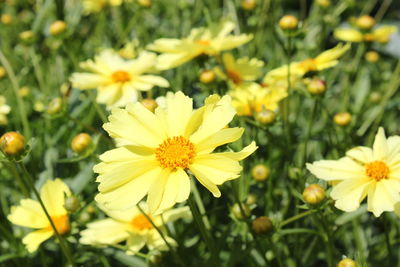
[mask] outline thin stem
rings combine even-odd
[[[195,182],[194,183],[194,179],[190,179],[192,180],[192,189],[194,196],[194,198],[200,213],[204,224],[207,231],[208,229],[208,232],[211,228],[211,226],[207,215],[205,210],[204,205],[201,198]]]
[[[298,214],[281,222],[279,226],[280,228],[290,223],[307,216],[309,215],[317,212],[317,210],[308,210],[308,211]]]

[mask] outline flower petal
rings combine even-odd
[[[50,216],[58,216],[68,214],[64,207],[65,198],[71,195],[70,189],[68,187],[63,181],[59,179],[49,180],[45,183],[41,189],[40,194],[42,200]]]
[[[347,156],[355,161],[360,161],[358,162],[365,163],[372,162],[373,160],[373,153],[371,148],[367,147],[359,146],[360,147],[356,147],[346,152],[346,156]]]
[[[244,131],[244,128],[226,128],[228,129],[223,129],[217,132],[208,138],[197,144],[196,145],[196,153],[200,154],[205,153],[210,153],[217,147],[225,144],[230,143],[235,141],[241,137]]]
[[[80,239],[80,243],[90,245],[98,245],[117,244],[129,238],[129,233],[128,231],[129,227],[126,223],[122,223],[112,219],[106,219],[94,222],[88,224],[86,229],[80,232],[81,237]]]
[[[168,133],[169,137],[178,136],[183,135],[190,119],[192,115],[193,109],[193,100],[179,91],[174,95],[167,97],[166,117],[168,126]]]
[[[40,230],[34,231],[25,236],[22,241],[23,243],[26,247],[29,252],[32,253],[37,250],[37,249],[41,243],[42,243],[48,239],[53,235],[53,231],[51,230],[46,229],[42,229]]]
[[[7,218],[14,224],[26,227],[33,228],[38,228],[36,229],[44,228],[50,225],[50,223],[40,205],[37,201],[30,199],[22,199],[19,206],[15,206],[11,207],[11,212]]]
[[[218,153],[219,155],[228,157],[234,160],[242,160],[246,158],[250,155],[256,150],[258,149],[258,148],[253,140],[251,143],[240,151],[238,152],[228,152]]]
[[[377,182],[375,187],[371,187],[368,193],[368,211],[372,211],[377,218],[385,211],[394,211],[395,204],[400,201],[400,194],[399,196],[400,188],[400,182],[396,180],[392,179],[383,179]]]
[[[174,199],[176,196],[176,192],[169,192],[165,197],[164,195],[166,188],[167,182],[170,177],[169,176],[171,175],[171,171],[167,169],[162,169],[162,170],[150,187],[147,199],[148,208],[149,210],[149,214],[154,214],[156,215],[164,211],[160,209],[161,201],[162,203],[163,198],[170,199],[170,195],[174,195]]]
[[[363,178],[365,175],[364,167],[358,164],[354,161],[347,157],[344,157],[338,160],[323,160],[317,161],[312,164],[308,163],[306,165],[308,170],[314,175],[318,178],[328,181],[340,180],[351,179]]]
[[[356,210],[360,204],[367,194],[371,181],[370,179],[365,177],[366,178],[352,179],[347,179],[334,186],[330,196],[335,200],[336,200],[335,205],[338,209],[348,212]]]
[[[129,255],[133,255],[138,252],[145,246],[146,242],[145,236],[138,234],[131,233],[127,241],[128,251],[127,249],[127,254]]]
[[[378,130],[378,133],[376,134],[373,146],[373,155],[375,160],[384,160],[387,158],[389,149],[388,148],[388,147],[384,130],[381,126]]]

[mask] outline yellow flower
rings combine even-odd
[[[348,212],[356,210],[365,197],[368,197],[368,210],[372,212],[377,218],[383,211],[394,211],[395,204],[400,201],[400,136],[393,136],[386,139],[383,128],[380,127],[374,141],[373,148],[365,147],[360,146],[347,151],[346,156],[338,160],[323,160],[315,162],[312,164],[307,164],[307,168],[318,178],[328,181],[340,181],[332,188],[331,197],[336,201],[335,205],[337,208]]]
[[[100,205],[99,207],[111,218],[109,218],[87,224],[87,229],[80,232],[81,236],[80,243],[91,245],[114,245],[126,240],[127,248],[127,254],[134,254],[139,251],[146,245],[150,251],[154,250],[168,250],[168,247],[161,236],[146,217],[136,206],[122,211],[109,210]],[[162,231],[167,242],[172,245],[176,245],[176,242],[171,238],[167,236],[164,225],[181,218],[191,218],[191,214],[188,207],[182,207],[168,210],[161,214],[155,216],[148,214],[154,224]],[[139,203],[142,209],[146,213],[147,208],[143,203]]]
[[[105,50],[95,57],[95,61],[89,60],[80,64],[81,68],[91,72],[89,73],[74,73],[71,78],[72,85],[82,90],[91,89],[98,89],[97,102],[106,104],[108,108],[115,107],[120,107],[132,102],[136,102],[138,98],[138,91],[146,91],[151,90],[154,86],[169,87],[169,82],[160,76],[144,74],[149,72],[153,69],[156,58],[155,53],[143,52],[134,60],[125,60],[115,52],[111,50]]]
[[[358,30],[351,28],[339,28],[334,31],[334,35],[336,39],[351,42],[372,42],[387,43],[390,37],[393,33],[397,32],[397,26],[382,26],[370,31],[366,32],[362,32]]]
[[[6,98],[4,96],[0,95],[0,125],[6,125],[8,122],[6,115],[10,112],[11,108],[6,103]]]
[[[93,13],[97,13],[101,11],[106,5],[115,6],[119,6],[124,2],[132,2],[132,0],[84,0],[82,1],[83,9],[83,13],[86,15]]]
[[[232,98],[232,104],[235,108],[239,116],[252,116],[256,113],[260,112],[263,110],[270,110],[275,111],[278,107],[278,102],[287,96],[287,90],[284,88],[280,88],[268,87],[264,88],[256,83],[246,83],[246,86],[243,86],[239,89],[232,90],[228,93]]]
[[[240,58],[235,60],[235,59],[231,53],[226,53],[222,55],[222,60],[224,65],[225,73],[222,78],[232,81],[235,85],[239,85],[243,82],[256,80],[262,73],[262,67],[264,66],[264,62],[255,58],[250,59],[247,57]],[[216,70],[220,73],[223,72],[219,69]]]
[[[29,252],[33,252],[37,250],[38,246],[43,242],[55,234],[48,219],[38,201],[30,199],[22,199],[19,206],[15,206],[11,207],[11,213],[7,218],[14,224],[25,227],[37,229],[37,230],[30,233],[24,237],[22,241]],[[67,212],[64,207],[64,201],[66,196],[70,196],[71,193],[67,185],[59,179],[50,180],[45,183],[41,189],[40,196],[59,234],[66,234],[70,229],[69,221]]]
[[[193,111],[193,100],[180,92],[167,96],[165,108],[158,107],[153,114],[140,103],[130,104],[124,109],[114,109],[110,118],[110,122],[102,126],[110,135],[120,141],[116,143],[122,146],[100,155],[102,162],[94,166],[94,171],[99,174],[96,181],[100,183],[98,188],[100,192],[96,197],[97,201],[109,209],[124,209],[134,206],[148,194],[147,201],[150,214],[156,214],[171,207],[176,203],[185,201],[190,195],[190,179],[186,171],[190,171],[194,177],[216,197],[220,197],[221,194],[217,186],[225,182],[239,177],[242,168],[238,162],[251,154],[257,148],[254,142],[239,152],[212,153],[216,147],[235,141],[244,133],[244,128],[225,128],[235,115],[229,95],[221,98],[217,95],[212,95],[205,100],[205,106]]]
[[[175,39],[163,38],[156,40],[153,44],[149,45],[148,49],[162,53],[158,58],[158,69],[163,70],[173,68],[183,64],[202,54],[213,56],[218,55],[221,51],[230,50],[246,43],[252,39],[252,35],[243,34],[239,35],[229,35],[235,27],[235,23],[228,21],[217,24],[215,24],[208,28],[205,27],[192,29],[188,37],[181,39]]]

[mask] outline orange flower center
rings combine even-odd
[[[305,72],[307,72],[316,71],[317,69],[317,68],[316,64],[315,59],[309,58],[310,59],[306,59],[300,63],[301,68],[305,70]]]
[[[227,74],[229,78],[233,81],[233,83],[237,84],[241,83],[242,80],[240,76],[237,72],[231,70],[227,70]]]
[[[380,181],[382,179],[387,179],[389,174],[389,169],[387,165],[384,162],[380,161],[372,161],[374,162],[367,163],[366,166],[366,172],[367,176],[368,176],[376,180],[376,181]]]
[[[51,218],[56,229],[59,234],[62,235],[66,233],[70,230],[70,226],[69,222],[68,215],[62,215],[60,216],[51,216]],[[48,229],[53,230],[52,226],[50,225],[49,224]]]
[[[155,152],[156,156],[162,167],[167,168],[175,169],[180,168],[184,169],[188,167],[196,153],[195,154],[195,149],[193,144],[183,136],[174,136],[174,137],[166,139],[163,143],[159,145]]]
[[[144,230],[153,228],[153,227],[151,223],[143,214],[140,214],[136,216],[131,220],[131,225],[135,228],[139,230]]]
[[[365,33],[367,34],[364,34],[363,39],[364,37],[364,41],[369,42],[373,42],[375,38],[373,34],[369,33]]]
[[[119,82],[122,83],[130,81],[130,76],[128,72],[120,70],[119,70],[112,73],[112,80],[117,83]]]
[[[206,40],[199,40],[195,41],[195,43],[203,46],[209,46],[210,45],[210,41]]]

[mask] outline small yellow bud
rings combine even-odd
[[[150,0],[138,0],[138,4],[143,7],[150,7],[152,5],[152,1]]]
[[[50,25],[49,32],[52,36],[58,35],[62,33],[66,30],[67,26],[67,25],[64,21],[60,20],[57,20]]]
[[[275,120],[276,116],[275,112],[271,110],[263,109],[263,110],[257,113],[256,112],[255,119],[260,123],[265,125],[273,123]]]
[[[236,219],[241,220],[242,220],[250,216],[251,215],[251,211],[247,204],[242,203],[240,208],[239,203],[235,203],[232,208],[232,213]]]
[[[375,51],[369,51],[365,54],[365,58],[368,62],[372,63],[376,63],[380,58],[380,55]]]
[[[18,93],[21,97],[25,97],[29,95],[30,94],[30,90],[29,87],[25,86],[23,87],[21,87],[18,92]]]
[[[380,102],[382,98],[382,97],[381,93],[377,92],[372,92],[369,96],[369,100],[370,102],[375,104]]]
[[[375,24],[375,19],[370,16],[366,15],[365,15],[358,17],[355,22],[355,23],[357,27],[364,30],[368,30],[372,28]]]
[[[352,117],[350,113],[348,112],[339,112],[341,113],[337,113],[334,117],[334,123],[340,126],[344,126],[348,125],[351,121]]]
[[[246,10],[253,10],[255,7],[257,3],[257,1],[255,0],[242,0],[241,3],[242,8]]]
[[[141,101],[141,104],[146,108],[152,112],[156,111],[155,110],[158,106],[157,102],[155,100],[150,98],[146,98]]]
[[[33,32],[29,30],[30,31],[25,31],[20,33],[19,36],[22,41],[26,44],[29,44],[33,42],[35,36]]]
[[[37,112],[43,112],[45,108],[44,104],[40,101],[36,101],[34,104],[33,109]]]
[[[246,201],[246,204],[251,205],[255,204],[257,201],[257,196],[254,194],[250,194],[252,193],[248,194]]]
[[[0,67],[0,79],[6,76],[7,73],[6,72],[5,68],[1,66]]]
[[[17,156],[23,152],[25,147],[25,140],[24,136],[23,136],[17,132],[8,132],[4,134],[3,134],[0,139],[0,148],[3,153],[8,156]]]
[[[199,78],[200,82],[207,84],[212,83],[215,79],[216,75],[214,71],[212,70],[204,70],[200,73]]]
[[[320,186],[321,185],[316,184],[312,184],[307,187],[304,190],[302,195],[304,200],[306,203],[314,205],[320,203],[325,197],[325,189]]]
[[[83,224],[85,224],[91,220],[91,215],[87,212],[84,212],[80,213],[80,214],[78,218],[78,221]]]
[[[9,14],[4,14],[0,17],[2,18],[0,19],[3,24],[7,25],[11,23],[12,21],[12,16]]]
[[[263,164],[258,164],[254,166],[251,171],[252,177],[257,181],[264,181],[267,179],[268,179],[270,172],[269,168]]]
[[[331,1],[329,0],[316,0],[317,5],[318,5],[325,8],[330,6],[331,5]]]
[[[62,108],[62,99],[59,97],[52,99],[47,108],[47,113],[51,115],[57,114]]]
[[[80,208],[80,202],[78,197],[74,196],[70,196],[66,198],[64,203],[64,207],[68,212],[72,213],[76,211]]]
[[[79,154],[85,152],[88,147],[92,144],[92,139],[90,135],[86,133],[80,133],[73,138],[71,144],[71,149],[75,152]]]
[[[309,82],[307,86],[307,90],[312,94],[314,95],[318,95],[323,94],[326,90],[326,85],[325,81],[322,80],[317,78],[314,78]]]
[[[350,258],[346,258],[342,260],[338,263],[337,267],[357,267],[357,263],[351,259]]]
[[[269,218],[265,216],[263,216],[256,218],[252,223],[252,228],[253,232],[259,235],[265,235],[271,233],[272,229],[273,231],[273,226],[272,222]]]
[[[291,15],[285,15],[280,19],[279,24],[280,28],[284,30],[293,30],[297,28],[298,26],[298,20],[295,16]]]

